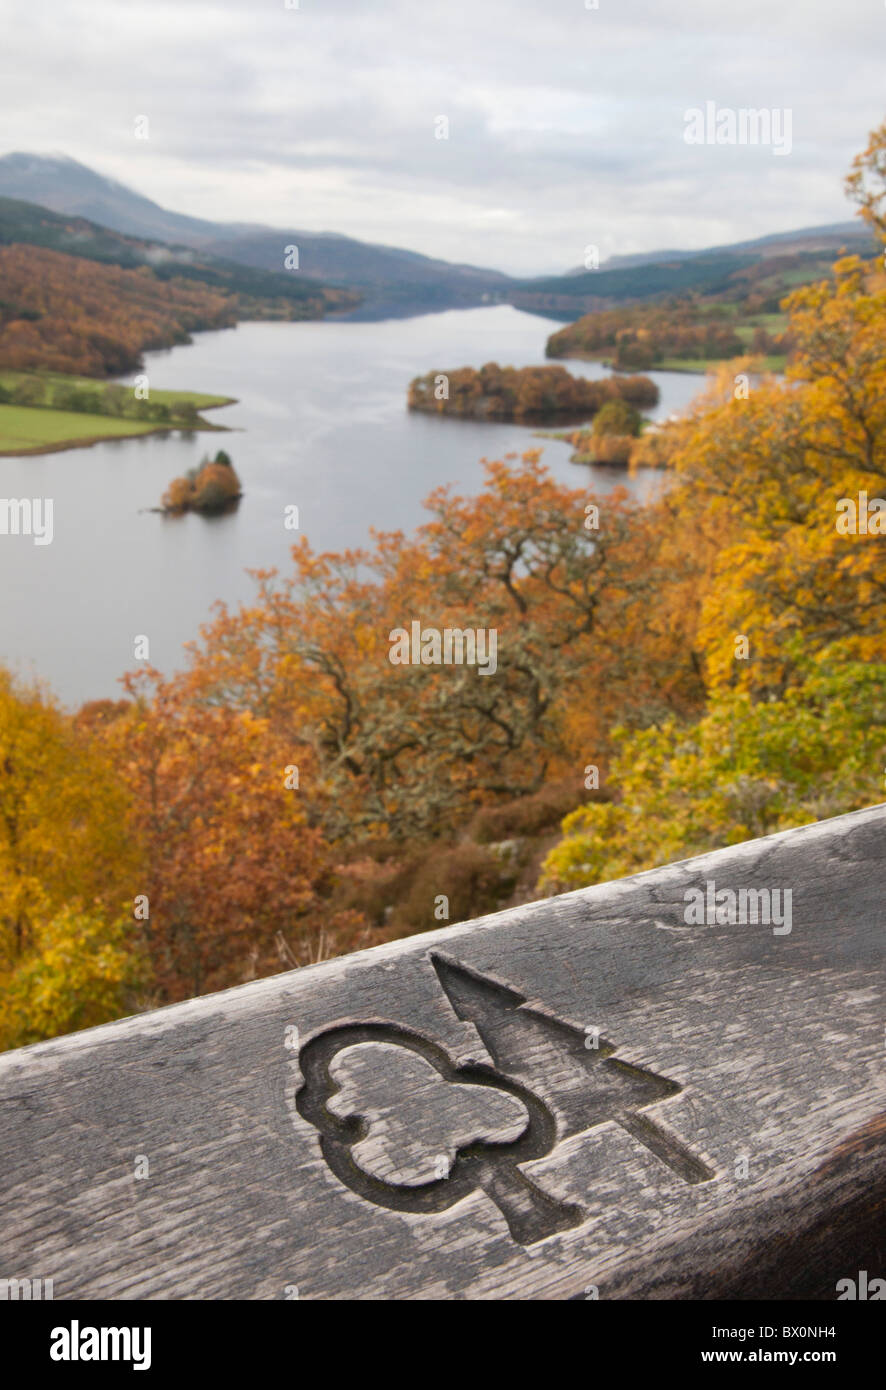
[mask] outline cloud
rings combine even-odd
[[[301,0],[297,10],[278,0],[181,0],[120,5],[118,0],[58,0],[54,6],[23,9],[5,30],[0,103],[7,148],[66,153],[174,208],[198,216],[336,231],[520,273],[549,272],[579,263],[589,241],[606,254],[724,242],[849,216],[840,185],[849,160],[884,114],[879,54],[886,27],[886,9],[857,0],[836,7],[821,0],[717,8],[707,0],[599,0],[599,10],[587,10],[582,0],[427,0]],[[792,108],[793,153],[778,160],[765,148],[687,146],[682,114],[708,100],[730,107]],[[145,114],[151,121],[150,141],[134,140],[134,117]],[[450,139],[435,140],[435,119],[444,114],[450,121]]]

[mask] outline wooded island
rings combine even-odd
[[[408,409],[475,419],[522,422],[561,420],[581,420],[591,418],[608,402],[622,400],[640,409],[647,409],[658,403],[659,389],[649,378],[641,376],[613,377],[595,381],[573,376],[562,366],[550,366],[515,368],[489,363],[479,369],[464,367],[446,372],[432,371],[411,381],[408,393]]]

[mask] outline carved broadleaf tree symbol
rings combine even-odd
[[[443,1048],[421,1035],[391,1023],[345,1024],[325,1031],[304,1044],[299,1057],[303,1081],[295,1099],[299,1114],[319,1129],[322,1154],[336,1176],[364,1198],[397,1211],[441,1212],[479,1187],[497,1204],[515,1241],[527,1245],[581,1223],[588,1214],[579,1206],[556,1199],[526,1174],[521,1165],[549,1154],[561,1140],[614,1120],[689,1183],[708,1180],[715,1175],[677,1138],[639,1111],[681,1090],[679,1084],[614,1057],[615,1046],[602,1038],[589,1050],[584,1031],[527,1007],[525,997],[508,986],[438,955],[430,956],[441,985],[457,1017],[474,1025],[495,1065],[474,1061],[456,1068]],[[399,1171],[391,1157],[391,1132],[408,1130],[411,1120],[396,1113],[411,1101],[411,1089],[395,1083],[397,1075],[453,1083],[476,1109],[480,1087],[493,1088],[484,1112],[497,1112],[498,1123],[454,1125],[444,1162],[430,1178],[416,1148]],[[407,1059],[399,1067],[381,1066],[383,1051],[391,1058],[390,1047],[403,1049]],[[382,1093],[385,1073],[394,1092],[388,1098]]]
[[[350,1148],[354,1163],[372,1178],[402,1186],[416,1186],[448,1176],[459,1153],[484,1140],[488,1145],[506,1145],[523,1135],[530,1119],[520,1099],[494,1086],[472,1084],[443,1077],[429,1060],[393,1042],[362,1043],[336,1053],[329,1071],[338,1088],[326,1106],[336,1116],[362,1115],[368,1123],[367,1134]]]

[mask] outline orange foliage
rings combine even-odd
[[[213,512],[223,511],[241,496],[240,481],[227,456],[220,450],[213,461],[204,457],[197,472],[173,480],[164,494],[162,501],[163,509],[170,512],[180,512],[190,510]]]
[[[739,356],[744,350],[744,342],[730,322],[705,313],[690,295],[682,299],[672,299],[665,305],[645,303],[598,311],[585,315],[552,335],[547,344],[547,355],[553,357],[595,354],[614,349],[615,365],[645,369],[662,358],[711,359]],[[776,346],[767,339],[761,350],[770,350]]]
[[[294,572],[289,578],[261,572],[257,601],[236,614],[223,609],[192,658],[191,700],[261,715],[280,736],[308,738],[319,770],[311,807],[331,839],[352,834],[402,836],[445,834],[481,806],[535,791],[551,776],[575,774],[589,748],[599,751],[615,719],[692,707],[700,692],[686,632],[693,611],[681,591],[670,606],[675,555],[660,535],[657,513],[631,502],[622,490],[600,501],[599,528],[586,527],[589,493],[558,486],[532,451],[519,464],[489,463],[485,491],[470,499],[435,491],[428,503],[433,518],[410,540],[399,533],[379,535],[374,553],[315,554],[304,541],[293,548]],[[391,665],[391,632],[417,620],[427,627],[496,631],[499,667],[491,680],[468,665]]]
[[[193,486],[187,478],[180,477],[172,480],[163,496],[161,504],[164,510],[172,512],[179,512],[187,510],[191,503],[193,495]]]
[[[516,368],[490,363],[478,370],[466,367],[446,373],[431,372],[412,381],[408,393],[408,405],[410,409],[487,419],[537,420],[563,418],[588,418],[609,402],[620,399],[644,408],[657,404],[659,391],[652,381],[642,376],[618,377],[594,380],[571,376],[564,367],[554,366]],[[448,395],[438,400],[438,378],[446,378]]]
[[[237,299],[186,279],[160,280],[149,268],[121,269],[29,245],[0,246],[0,365],[15,370],[41,369],[90,376],[112,375],[138,368],[143,352],[188,342],[192,330],[228,327],[236,321]]]
[[[333,862],[320,827],[309,823],[304,787],[311,788],[314,778],[311,750],[250,711],[207,707],[195,700],[189,680],[162,682],[154,671],[128,679],[127,686],[137,698],[127,717],[112,720],[104,736],[133,795],[132,827],[146,864],[137,891],[148,896],[151,917],[144,924],[144,943],[160,998],[172,1001],[274,972],[306,939],[315,941],[322,930],[339,951],[358,945],[362,920],[355,913],[327,911],[326,897],[333,882]]]

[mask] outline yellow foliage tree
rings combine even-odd
[[[125,985],[138,977],[137,951],[128,948],[121,926],[123,903],[138,891],[137,853],[126,827],[128,797],[111,766],[81,730],[38,690],[19,689],[8,674],[0,669],[0,998],[0,1046],[12,1046],[116,1016],[123,1009]]]
[[[804,679],[778,700],[754,701],[747,692],[729,691],[716,695],[702,720],[689,727],[672,718],[645,730],[617,732],[618,752],[610,770],[610,785],[618,792],[618,801],[582,806],[563,820],[564,839],[547,855],[539,888],[544,892],[562,891],[612,879],[871,804],[881,798],[884,729],[886,725],[886,665],[851,661],[845,649],[828,649],[807,664]]]
[[[66,905],[50,918],[36,922],[32,947],[3,979],[0,997],[0,1047],[16,1047],[102,1023],[119,1016],[125,1009],[127,997],[140,980],[143,972],[132,948],[132,923],[121,917],[111,922],[98,911],[82,911]]]
[[[832,279],[798,290],[786,301],[795,353],[788,385],[766,380],[741,393],[722,375],[693,417],[683,427],[676,463],[681,480],[669,498],[679,528],[703,560],[706,573],[698,639],[709,690],[733,688],[778,695],[796,678],[799,656],[848,638],[853,656],[874,661],[886,657],[886,559],[875,529],[838,527],[843,507],[866,510],[863,499],[886,495],[886,278],[854,256],[837,262]]]

